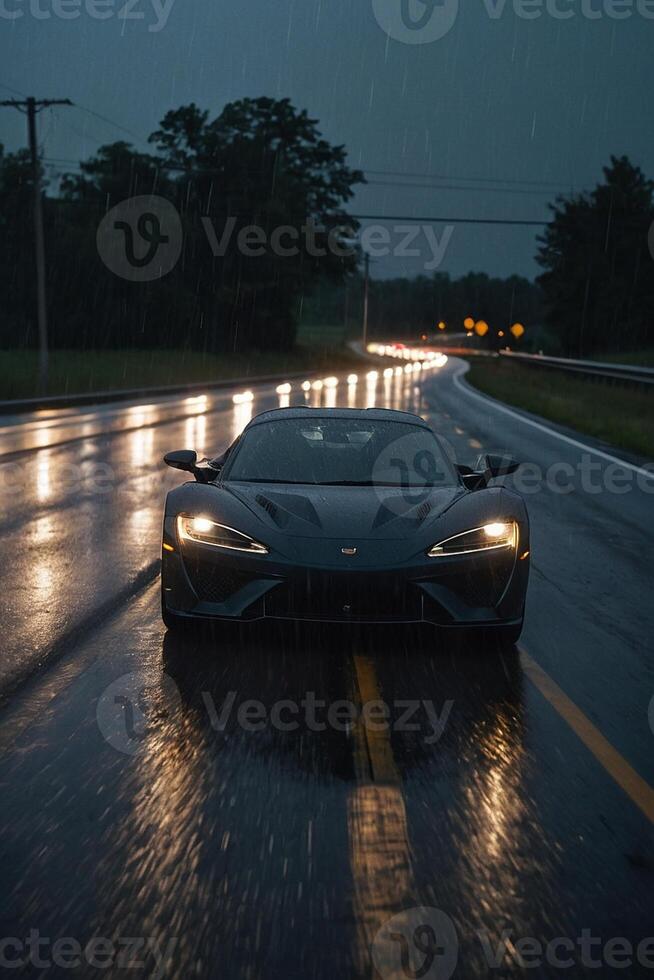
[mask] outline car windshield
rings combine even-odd
[[[337,419],[321,417],[270,421],[256,425],[245,432],[225,474],[227,481],[348,486],[436,487],[457,485],[457,478],[450,462],[434,434],[425,427],[409,423],[386,420]]]

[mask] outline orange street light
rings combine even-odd
[[[464,321],[464,328],[468,331],[472,331],[475,326],[475,322],[473,318],[467,317]]]
[[[489,331],[489,326],[487,322],[481,320],[476,323],[474,327],[476,334],[480,337],[484,337]]]
[[[438,324],[438,328],[439,330],[444,331],[446,328],[446,324],[444,321],[440,321]]]
[[[511,328],[510,332],[511,332],[515,339],[520,339],[525,333],[525,327],[520,323],[515,323]]]

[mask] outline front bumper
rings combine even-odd
[[[427,623],[447,627],[514,623],[522,618],[529,571],[528,559],[520,560],[520,552],[502,552],[426,559],[391,567],[340,570],[336,568],[293,564],[282,560],[236,552],[228,552],[201,544],[179,543],[171,527],[164,531],[164,543],[175,550],[164,549],[162,561],[163,600],[170,611],[181,616],[239,621],[268,619],[342,623]]]

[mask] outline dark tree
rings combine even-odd
[[[54,287],[50,290],[51,332],[55,345],[61,347],[158,347],[185,346],[187,342],[190,300],[176,275],[149,283],[133,283],[112,274],[101,261],[96,245],[96,234],[102,218],[112,207],[130,197],[155,194],[174,201],[178,190],[152,155],[138,153],[127,142],[118,142],[99,148],[96,155],[80,164],[80,174],[68,175],[62,180],[60,198],[48,202],[53,227],[52,236],[58,245],[50,267]]]
[[[321,137],[315,120],[294,108],[288,99],[257,98],[230,103],[214,121],[193,104],[168,113],[151,138],[163,162],[176,177],[188,232],[183,273],[188,287],[196,294],[209,346],[214,349],[287,349],[294,343],[298,300],[322,279],[340,282],[356,269],[356,254],[343,255],[338,228],[357,226],[342,209],[364,175],[347,167],[344,147],[331,145]],[[285,227],[284,237],[274,244],[274,231]],[[226,231],[230,242],[214,254]],[[330,231],[337,248],[328,247]],[[208,246],[207,233],[213,238],[214,249]]]
[[[0,278],[3,300],[3,313],[0,319],[0,343],[5,347],[16,347],[29,346],[36,341],[36,312],[34,282],[34,244],[32,218],[33,208],[33,189],[31,165],[28,151],[24,150],[14,154],[5,154],[0,144]]]
[[[321,137],[316,122],[285,99],[258,98],[231,103],[214,119],[193,104],[169,112],[151,138],[152,153],[140,153],[124,141],[105,146],[79,165],[79,173],[64,175],[58,194],[44,197],[50,341],[53,347],[187,347],[203,350],[287,349],[295,342],[296,314],[319,281],[339,285],[356,271],[357,253],[343,254],[342,227],[357,228],[343,210],[362,174],[347,167],[344,147],[331,145]],[[175,205],[183,225],[183,250],[178,264],[166,277],[145,283],[131,282],[112,273],[103,263],[96,244],[98,226],[111,207],[139,195],[159,195]],[[0,343],[7,347],[35,343],[35,322],[31,178],[27,153],[4,155],[0,147],[0,243],[5,310],[0,329]],[[274,232],[286,228],[275,247]]]
[[[539,279],[545,297],[547,322],[560,337],[566,352],[582,355],[605,350],[632,350],[641,345],[651,344],[654,337],[652,311],[654,300],[654,257],[649,253],[648,234],[654,220],[653,183],[625,157],[612,157],[610,166],[604,169],[605,180],[590,193],[559,199],[551,207],[553,218],[542,238],[537,260],[545,270]]]

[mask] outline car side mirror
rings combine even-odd
[[[518,470],[520,463],[510,455],[488,454],[484,457],[481,457],[479,462],[483,464],[491,479],[512,474]]]
[[[164,457],[164,462],[169,466],[173,468],[189,472],[195,475],[197,460],[197,452],[190,450],[181,450],[168,453]]]
[[[458,465],[457,470],[466,488],[472,491],[486,488],[490,480],[516,472],[521,464],[509,455],[489,454],[478,457],[475,470],[465,465]]]
[[[486,487],[488,483],[488,475],[487,471],[477,471],[466,465],[461,464],[456,466],[465,488],[471,491],[482,489]]]

